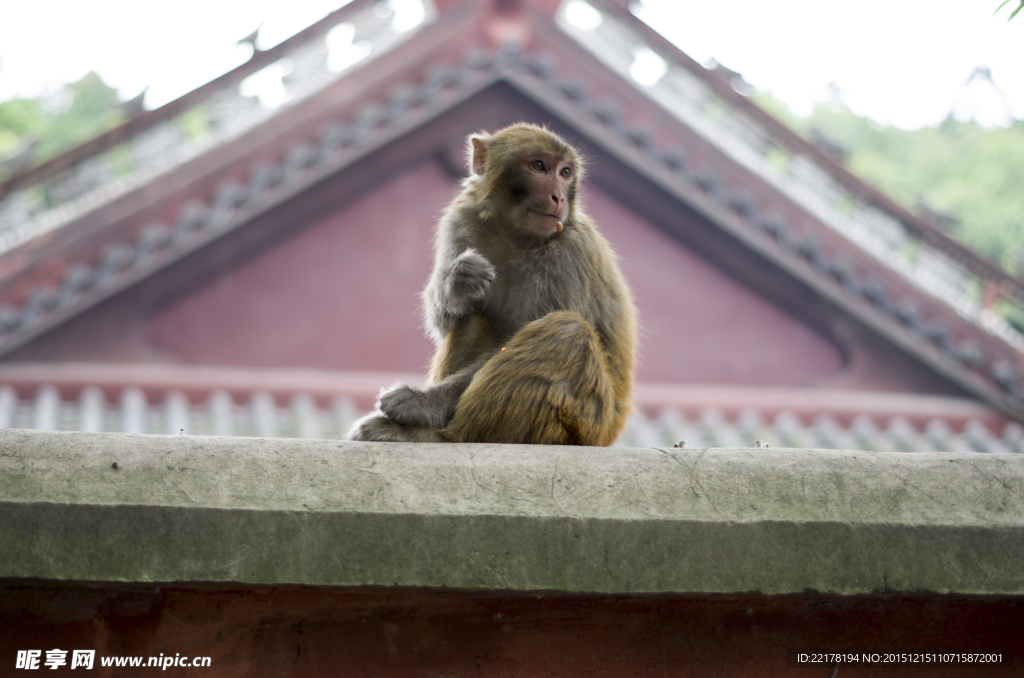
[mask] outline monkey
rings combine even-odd
[[[440,216],[434,243],[434,267],[422,295],[426,326],[437,347],[424,390],[398,383],[380,394],[375,410],[356,422],[345,438],[349,440],[429,442],[488,442],[609,446],[617,439],[632,408],[632,383],[637,337],[637,315],[631,294],[609,244],[581,208],[578,193],[585,171],[582,157],[564,140],[544,127],[519,122],[492,134],[484,132],[468,136],[469,175],[462,183],[462,190]]]

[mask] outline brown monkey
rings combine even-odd
[[[579,155],[564,140],[541,127],[520,122],[490,136],[484,133],[468,138],[472,173],[438,222],[433,273],[422,295],[427,325],[438,347],[432,362],[428,387],[421,390],[398,384],[380,395],[377,410],[358,421],[346,437],[351,440],[402,441],[438,441],[610,445],[618,438],[630,410],[636,334],[636,314],[629,291],[608,244],[578,205],[578,188],[584,169]]]

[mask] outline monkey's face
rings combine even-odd
[[[506,233],[543,242],[556,235],[571,223],[577,186],[584,169],[575,150],[563,140],[541,127],[526,123],[516,123],[492,135],[485,133],[469,136],[470,165],[473,176],[466,185],[478,210],[478,218],[484,221],[498,219],[506,226]]]
[[[574,163],[568,157],[542,152],[527,153],[513,172],[514,176],[509,183],[513,202],[514,221],[526,234],[546,239],[563,230],[565,222],[568,218],[575,190],[576,174]]]

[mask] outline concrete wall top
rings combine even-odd
[[[629,449],[470,444],[424,445],[305,440],[2,430],[0,446],[0,577],[71,581],[148,582],[222,582],[354,586],[371,585],[615,593],[840,593],[919,592],[1020,595],[1024,589],[1024,456],[1008,454],[901,453],[792,449]]]

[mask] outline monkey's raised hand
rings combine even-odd
[[[453,261],[444,286],[443,294],[448,297],[447,301],[449,306],[453,309],[476,302],[484,298],[495,276],[495,269],[482,255],[472,249],[467,249]],[[457,315],[463,315],[476,308],[469,308]]]
[[[488,260],[475,250],[471,248],[465,250],[447,265],[436,270],[424,294],[428,301],[426,305],[428,315],[427,319],[438,340],[447,334],[459,319],[479,310],[495,276],[495,270]]]

